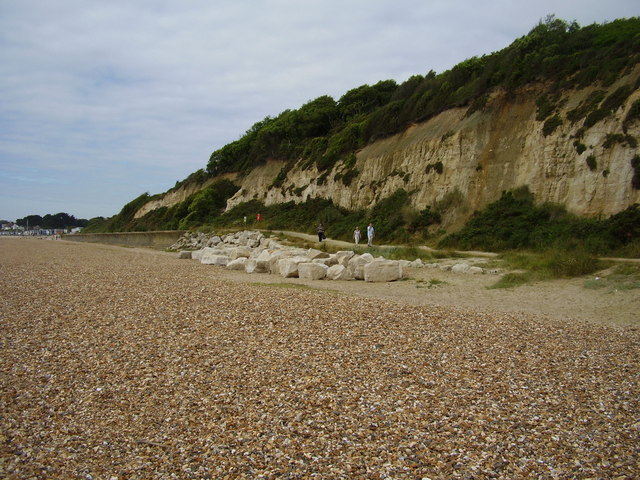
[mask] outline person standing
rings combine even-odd
[[[354,231],[354,237],[355,245],[357,246],[359,243],[361,235],[361,232],[358,226],[357,226]]]
[[[325,235],[325,231],[324,227],[322,223],[320,223],[317,228],[317,231],[319,242],[321,242],[326,238]]]
[[[374,227],[373,227],[372,223],[370,223],[367,228],[367,234],[368,242],[368,246],[371,247],[375,233]]]

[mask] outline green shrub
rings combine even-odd
[[[518,272],[511,272],[504,275],[493,285],[488,288],[510,288],[533,282],[559,278],[571,278],[591,274],[604,268],[605,264],[592,255],[577,249],[569,251],[552,249],[541,253],[513,252],[501,256],[504,266],[509,269],[518,270]]]
[[[420,232],[425,239],[428,234],[428,228],[432,225],[441,223],[441,215],[437,212],[433,210],[429,206],[419,212],[408,221],[407,222],[409,232],[414,233]]]
[[[548,268],[554,278],[568,278],[586,275],[598,271],[603,267],[602,262],[591,254],[578,250],[572,250],[570,251],[553,251],[547,260],[545,267]]]
[[[635,155],[631,160],[631,166],[633,170],[633,174],[631,183],[633,188],[637,190],[640,189],[640,155]]]
[[[585,128],[590,128],[600,121],[605,118],[609,115],[609,111],[605,109],[600,108],[593,111],[586,117],[584,124]]]
[[[616,144],[629,145],[629,147],[634,148],[637,146],[637,140],[632,136],[628,134],[607,133],[605,140],[603,143],[603,147],[606,149],[610,148]]]
[[[560,126],[563,122],[559,115],[555,115],[544,122],[543,129],[543,134],[545,137],[549,135],[555,131],[558,126]]]
[[[546,119],[553,113],[556,108],[555,104],[549,98],[547,95],[542,95],[536,99],[537,110],[536,119],[538,121],[542,121]]]
[[[629,126],[640,119],[640,99],[633,102],[627,113],[623,122],[623,131],[627,132],[626,131]]]
[[[432,171],[434,171],[439,174],[443,174],[443,164],[440,160],[432,164],[429,164],[426,166],[425,173],[428,174]]]
[[[566,212],[563,207],[551,204],[535,205],[533,197],[525,187],[511,192],[505,192],[499,200],[487,206],[483,211],[475,213],[462,229],[441,239],[438,245],[441,248],[456,248],[468,250],[506,251],[517,250],[546,251],[552,249],[567,251],[579,249],[592,254],[627,254],[631,251],[635,251],[634,243],[640,236],[640,209],[637,204],[604,220],[599,220],[577,217]]]
[[[532,274],[521,272],[516,273],[509,273],[505,274],[494,284],[488,287],[490,289],[511,288],[519,286],[530,283],[532,280]]]
[[[606,92],[603,90],[597,90],[592,92],[586,100],[580,103],[580,105],[567,113],[567,118],[572,122],[576,122],[584,118],[592,112],[596,110],[601,101],[605,98]]]
[[[586,145],[576,140],[573,144],[576,150],[579,155],[583,153],[587,149]]]
[[[633,87],[627,84],[620,87],[607,97],[604,100],[600,107],[609,112],[613,113],[619,109],[624,104],[626,100],[633,91]]]
[[[594,155],[590,155],[586,158],[586,162],[588,166],[591,171],[595,171],[597,168],[597,161],[595,156]]]
[[[355,168],[351,168],[353,169],[348,169],[343,175],[341,180],[344,185],[347,186],[351,185],[352,181],[360,174],[359,170]]]

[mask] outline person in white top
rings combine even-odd
[[[372,245],[373,240],[375,233],[374,228],[371,223],[370,223],[367,228],[367,230],[368,246],[371,247]]]

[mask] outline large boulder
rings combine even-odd
[[[178,257],[180,259],[192,259],[192,252],[187,250],[184,250],[179,252]]]
[[[337,264],[337,259],[333,256],[328,257],[330,258],[319,258],[313,259],[313,262],[322,264],[327,266],[328,267],[332,266]]]
[[[351,258],[348,263],[348,267],[352,274],[354,278],[360,280],[364,279],[364,269],[365,265],[375,260],[372,255],[367,253],[360,255],[356,255]]]
[[[315,262],[299,263],[298,266],[298,275],[300,279],[319,280],[325,278],[327,271],[329,267],[320,263]]]
[[[221,243],[222,243],[222,239],[218,236],[213,236],[207,240],[207,246],[212,247],[214,247]]]
[[[364,265],[364,280],[367,282],[386,282],[395,281],[401,279],[403,275],[402,265],[398,261],[381,259],[383,260],[375,260]]]
[[[294,278],[299,276],[299,272],[298,268],[299,264],[309,262],[308,258],[299,256],[293,256],[295,257],[283,258],[278,261],[278,269],[279,273],[282,277],[289,278]]]
[[[247,246],[247,244],[249,237],[249,232],[247,231],[240,231],[242,232],[237,232],[235,237],[237,240],[239,246]]]
[[[354,252],[350,250],[346,251],[339,251],[332,255],[332,257],[336,259],[336,263],[344,266],[347,267],[350,259],[355,256]]]
[[[415,268],[423,268],[425,265],[422,260],[422,259],[419,258],[411,262],[410,267]]]
[[[268,250],[263,250],[260,254],[255,257],[250,257],[245,264],[245,271],[248,273],[269,273],[270,269],[270,265],[271,255]]]
[[[200,261],[203,263],[207,263],[202,261],[203,258],[215,255],[219,255],[223,253],[222,249],[211,247],[205,247],[197,251],[192,252],[192,258]]]
[[[197,261],[201,261],[203,254],[204,256],[204,252],[205,248],[193,251],[192,252],[192,257],[190,258],[197,260]]]
[[[252,251],[249,247],[240,245],[242,246],[235,247],[228,250],[228,254],[231,259],[235,259],[243,257],[247,258],[251,256]]]
[[[327,252],[323,252],[323,251],[311,248],[307,251],[306,255],[310,260],[321,259],[329,258],[330,256]]]
[[[460,264],[456,264],[451,267],[451,271],[454,273],[467,273],[471,267],[470,266],[469,264],[465,263],[458,263]]]
[[[230,233],[225,235],[222,238],[222,242],[228,245],[236,245],[238,244],[238,240],[235,235],[236,234]]]
[[[343,265],[337,264],[328,268],[326,274],[326,278],[330,280],[353,280],[353,276],[350,270]]]
[[[228,256],[224,255],[208,255],[210,256],[205,256],[201,259],[201,263],[203,264],[216,265],[226,266],[230,259]]]
[[[215,248],[206,247],[201,257],[200,261],[202,264],[221,265],[226,265],[231,258],[227,255],[223,254],[223,250]]]
[[[210,255],[208,256],[204,256],[201,261],[202,264],[215,265],[226,266],[230,259],[228,256],[224,255]]]
[[[226,268],[230,270],[234,270],[243,271],[245,270],[245,265],[248,259],[245,257],[239,257],[239,258],[231,260],[226,264]]]
[[[271,255],[269,259],[269,273],[279,275],[280,274],[279,265],[279,261],[282,259],[293,257],[291,256],[295,256],[286,249],[282,249],[271,251]]]

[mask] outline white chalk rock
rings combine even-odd
[[[467,273],[471,267],[470,266],[469,264],[465,263],[458,263],[460,264],[456,264],[451,267],[451,271],[454,273]]]
[[[350,270],[343,265],[337,264],[328,268],[326,275],[326,278],[330,280],[353,280],[353,276]]]
[[[360,280],[364,279],[364,269],[365,265],[375,260],[371,254],[366,253],[362,255],[356,255],[351,258],[348,263],[348,267],[352,274],[354,278]]]
[[[249,260],[245,257],[239,257],[228,262],[226,266],[227,269],[232,270],[244,271],[246,263]]]
[[[351,258],[355,256],[354,252],[350,250],[346,250],[348,251],[339,251],[332,255],[336,260],[338,264],[342,265],[346,267],[348,266],[348,263]]]
[[[303,279],[316,280],[325,279],[327,271],[329,267],[323,264],[315,262],[299,263],[298,266],[298,274],[299,278]]]
[[[201,262],[202,264],[217,265],[226,266],[230,260],[229,256],[225,255],[214,254],[206,255],[206,254],[202,257]]]
[[[330,256],[327,252],[323,252],[323,251],[311,248],[307,251],[306,256],[311,260],[325,258],[329,258]]]
[[[229,249],[228,254],[229,257],[233,260],[238,258],[245,257],[247,258],[251,256],[252,251],[249,247],[245,246],[237,246],[239,247]]]
[[[364,265],[364,280],[367,282],[389,282],[401,279],[403,275],[402,265],[398,261],[390,260],[375,260]]]
[[[299,264],[309,262],[308,258],[304,257],[297,256],[295,257],[285,258],[278,260],[278,270],[280,275],[285,278],[294,278],[299,276],[298,266]]]

